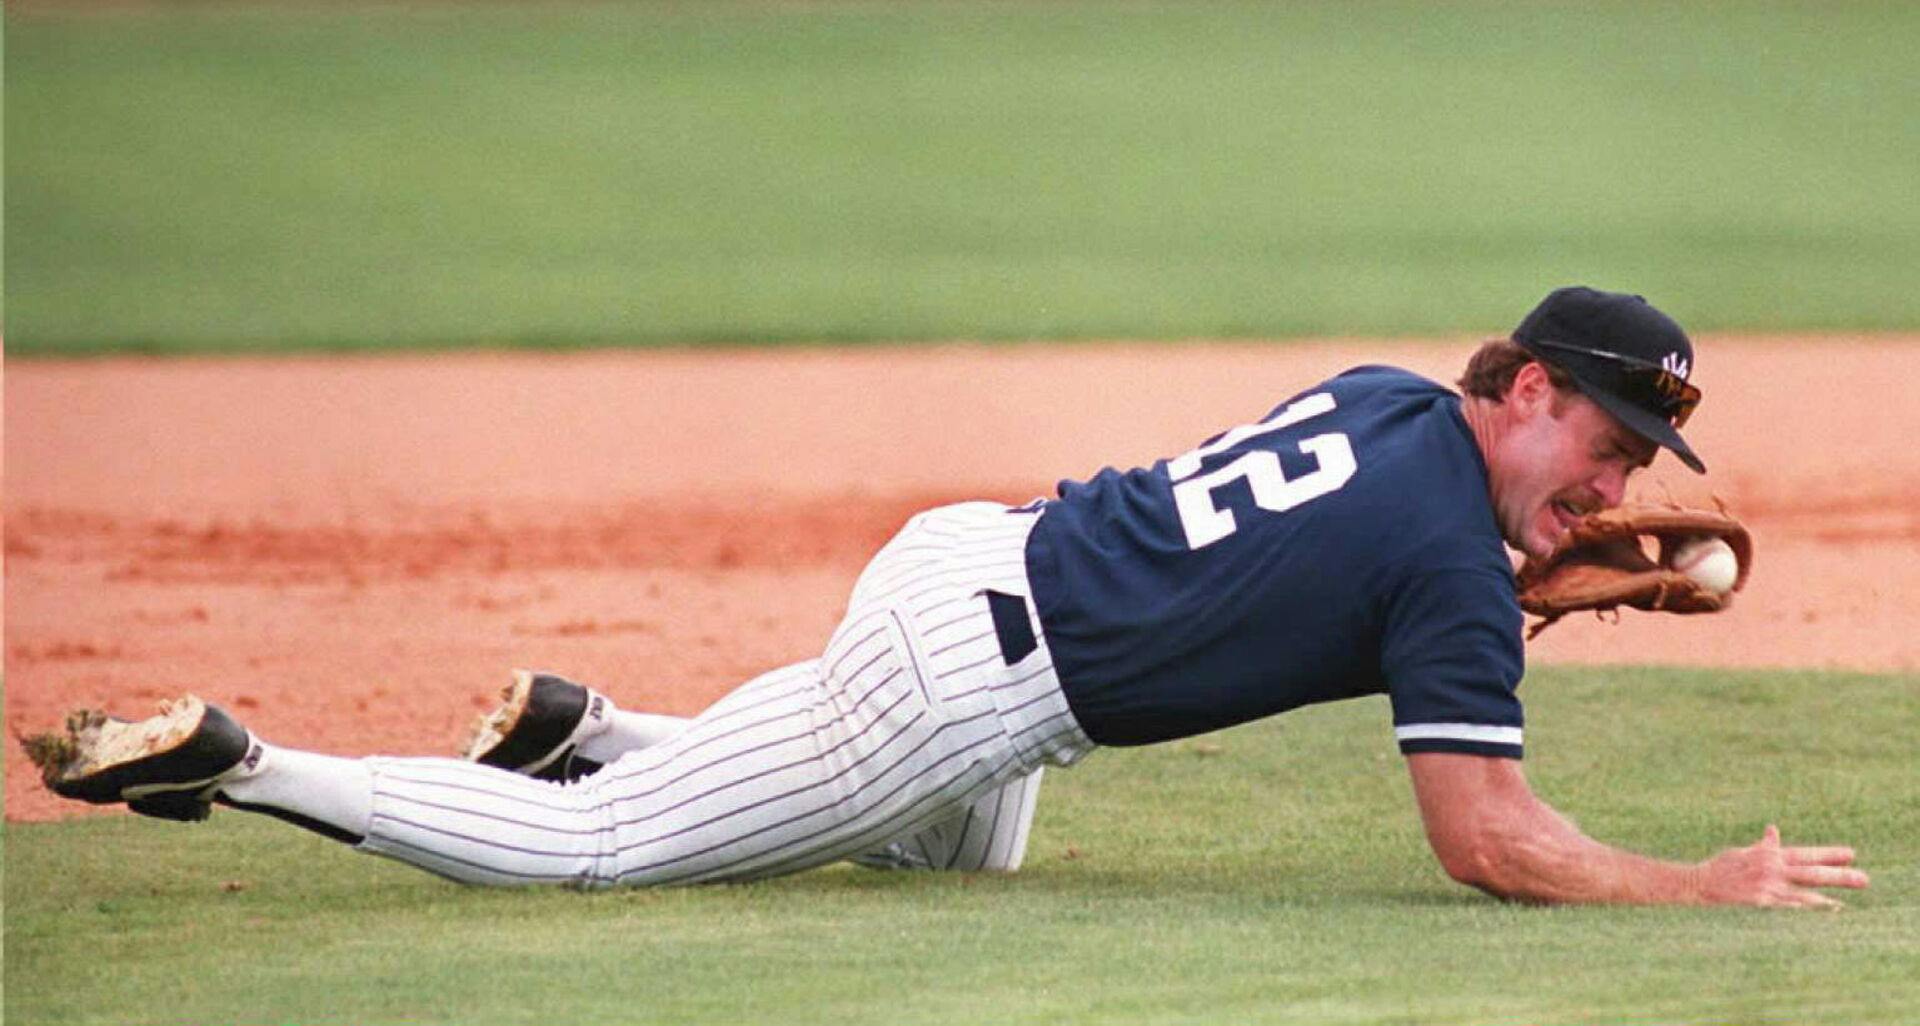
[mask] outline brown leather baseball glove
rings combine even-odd
[[[1529,630],[1530,639],[1568,613],[1584,610],[1606,611],[1622,606],[1681,614],[1714,612],[1726,607],[1748,579],[1753,556],[1751,536],[1743,525],[1726,513],[1660,505],[1633,505],[1592,513],[1573,526],[1546,559],[1529,558],[1518,572],[1519,603],[1524,611],[1544,618]],[[1704,536],[1722,538],[1734,551],[1739,571],[1731,591],[1721,594],[1708,589],[1671,567],[1674,554],[1683,544]],[[1650,557],[1642,544],[1645,537],[1657,540],[1657,557]]]

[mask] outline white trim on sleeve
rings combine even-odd
[[[1464,723],[1421,723],[1395,726],[1396,739],[1402,741],[1439,739],[1517,745],[1522,745],[1523,729],[1519,727],[1498,726]]]

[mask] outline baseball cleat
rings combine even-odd
[[[896,841],[887,844],[882,848],[852,856],[848,861],[863,868],[892,871],[932,870],[932,864],[923,857],[908,852],[904,844]]]
[[[463,752],[463,758],[544,780],[571,782],[598,771],[603,763],[578,756],[579,743],[606,730],[611,724],[612,705],[605,697],[584,686],[555,675],[515,669],[512,682],[502,690],[502,706],[478,719]]]
[[[257,764],[262,748],[243,727],[221,710],[192,695],[161,705],[161,714],[142,721],[122,720],[88,708],[69,713],[63,734],[50,733],[21,738],[30,760],[40,769],[45,786],[64,797],[99,804],[126,803],[135,813],[187,822],[207,819],[217,785],[237,770]]]

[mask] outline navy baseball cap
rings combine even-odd
[[[1705,467],[1678,432],[1701,400],[1700,390],[1687,382],[1693,363],[1693,346],[1679,325],[1640,296],[1575,286],[1553,290],[1515,329],[1510,339],[1532,354],[1567,371],[1583,394],[1644,438],[1670,450],[1693,471],[1704,473]]]

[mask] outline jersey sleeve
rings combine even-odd
[[[1510,574],[1478,568],[1428,571],[1403,583],[1386,604],[1381,654],[1382,672],[1391,701],[1396,738],[1402,753],[1454,752],[1519,759],[1523,751],[1523,708],[1515,691],[1523,674],[1522,619]]]

